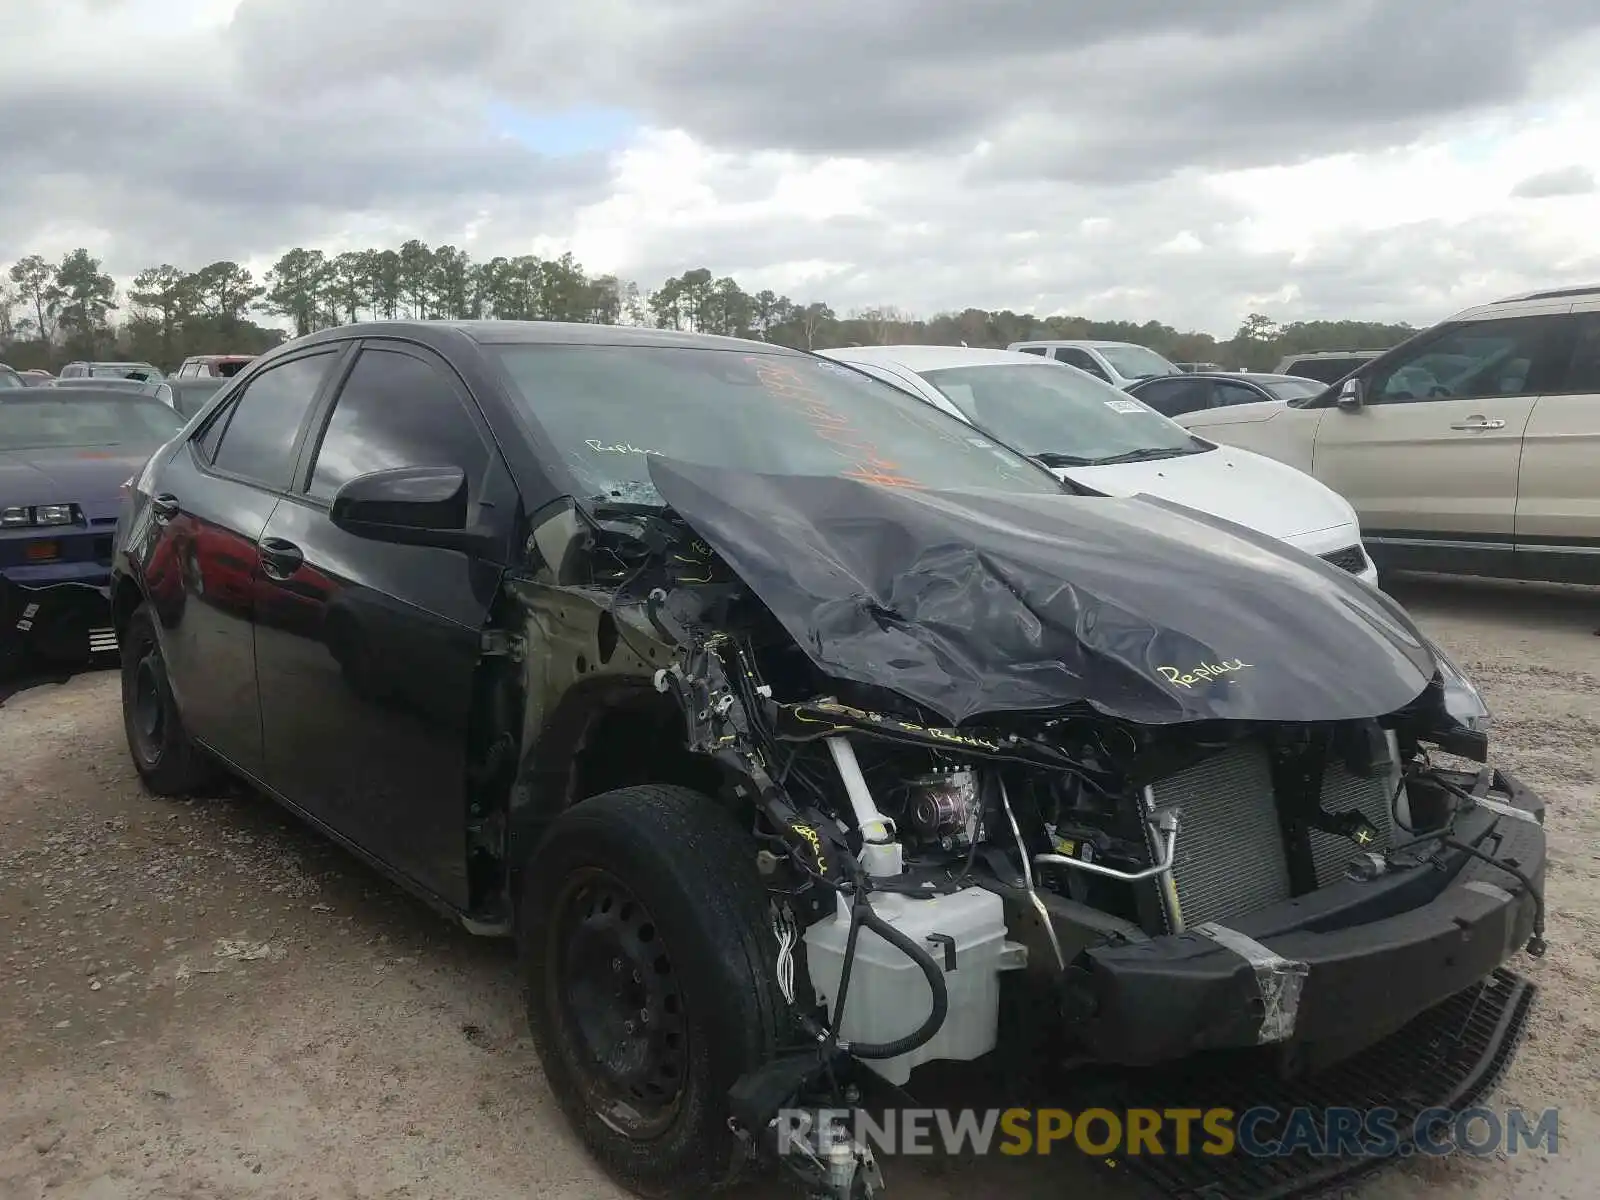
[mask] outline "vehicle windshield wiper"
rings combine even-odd
[[[1146,447],[1106,457],[1089,460],[1085,465],[1099,466],[1154,461],[1184,456],[1200,452],[1199,448],[1190,446],[1171,448],[1156,448]]]
[[[1052,468],[1093,465],[1097,460],[1082,456],[1047,451],[1033,454],[1029,456],[1044,466]]]

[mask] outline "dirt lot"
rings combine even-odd
[[[240,797],[181,803],[152,800],[140,790],[124,751],[115,674],[99,673],[17,694],[0,710],[0,1198],[456,1197],[573,1200],[622,1196],[595,1171],[559,1117],[523,1031],[507,948],[459,932],[259,799]],[[1502,1103],[1562,1107],[1562,1155],[1405,1166],[1361,1187],[1362,1200],[1428,1195],[1459,1200],[1591,1196],[1600,1165],[1600,969],[1590,937],[1599,936],[1600,809],[1595,800],[1600,738],[1600,600],[1590,594],[1444,581],[1405,581],[1392,588],[1483,685],[1496,712],[1498,756],[1550,800],[1550,955],[1523,968],[1543,987],[1532,1035],[1505,1086]],[[1021,1200],[1070,1192],[1067,1162],[945,1164],[905,1160],[890,1166],[893,1195],[909,1200],[1004,1192]],[[786,1194],[762,1185],[747,1200]]]

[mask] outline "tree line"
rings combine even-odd
[[[14,262],[0,279],[0,360],[18,369],[54,369],[72,359],[121,358],[149,361],[169,370],[190,354],[263,352],[292,334],[258,322],[257,316],[279,317],[297,335],[364,319],[525,319],[641,325],[752,338],[811,350],[858,344],[926,343],[993,347],[1038,338],[1115,340],[1143,344],[1175,360],[1267,371],[1285,354],[1321,350],[1387,348],[1415,331],[1411,326],[1355,321],[1278,322],[1259,312],[1248,315],[1233,336],[1223,339],[1157,322],[1110,321],[973,308],[921,317],[889,305],[840,312],[818,299],[799,300],[764,289],[749,293],[735,280],[699,266],[667,279],[652,292],[610,274],[590,275],[569,253],[556,258],[498,256],[476,261],[454,245],[429,246],[415,238],[397,247],[339,252],[299,247],[289,250],[258,280],[244,265],[223,259],[192,270],[166,263],[139,271],[124,294],[88,248],[76,248],[54,263],[35,253]]]

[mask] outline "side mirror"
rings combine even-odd
[[[388,469],[359,476],[345,483],[333,497],[330,515],[333,524],[354,535],[371,540],[482,553],[493,548],[493,536],[485,529],[467,527],[469,490],[464,470],[451,465]]]
[[[1357,411],[1365,406],[1365,392],[1363,382],[1359,377],[1346,379],[1339,389],[1336,401],[1338,407],[1346,411]]]

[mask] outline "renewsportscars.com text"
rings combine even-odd
[[[954,1110],[950,1109],[826,1110],[818,1123],[803,1110],[784,1110],[778,1119],[780,1153],[814,1150],[839,1137],[849,1137],[883,1155],[1029,1155],[1073,1151],[1092,1156],[1189,1155],[1272,1157],[1299,1155],[1376,1158],[1462,1154],[1479,1157],[1534,1151],[1559,1154],[1559,1109],[1427,1109],[1410,1121],[1391,1108],[1299,1108],[1284,1110],[1264,1106],[1241,1111],[1227,1108],[1027,1109]]]

